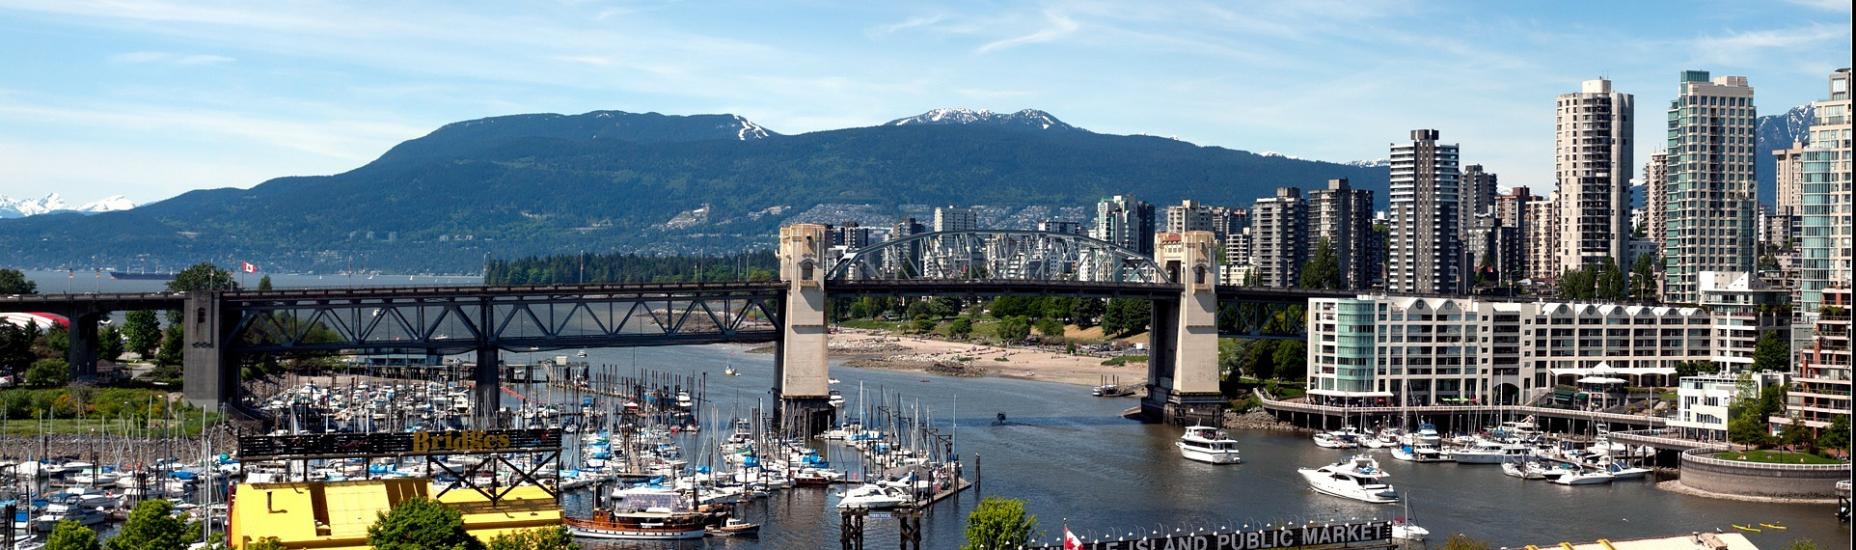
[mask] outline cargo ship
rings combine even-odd
[[[176,277],[174,273],[145,272],[130,272],[110,271],[109,275],[112,279],[119,280],[144,280],[165,281],[172,280]]]

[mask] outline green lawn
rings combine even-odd
[[[92,419],[49,419],[43,423],[44,433],[59,435],[80,434],[89,434],[98,431],[98,422]],[[37,420],[8,420],[5,425],[5,435],[10,436],[34,436],[41,435],[41,423]],[[145,427],[141,425],[134,426],[136,436],[158,437],[162,435],[163,421],[158,420]],[[200,430],[200,419],[196,416],[185,421],[174,420],[170,424],[183,430],[186,435],[197,435]],[[108,429],[112,435],[121,435],[123,428],[120,421],[110,423]],[[215,423],[219,422],[217,413],[209,414],[208,422]]]
[[[1826,456],[1801,452],[1770,450],[1755,450],[1746,452],[1735,451],[1721,452],[1715,456],[1720,459],[1751,462],[1797,464],[1841,464],[1841,460]]]

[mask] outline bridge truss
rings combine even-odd
[[[1153,284],[1171,283],[1152,258],[1105,241],[1076,234],[1018,230],[972,230],[922,233],[884,242],[852,252],[834,264],[827,277],[830,282],[891,280],[1087,282],[1092,283]]]

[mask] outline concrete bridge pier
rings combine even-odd
[[[1156,236],[1156,259],[1172,280],[1182,284],[1178,301],[1154,300],[1150,341],[1148,394],[1141,404],[1143,416],[1149,420],[1178,424],[1218,424],[1226,404],[1219,386],[1216,276],[1216,241],[1213,232],[1189,231],[1182,234],[1164,233]]]
[[[69,322],[68,337],[67,361],[73,380],[86,381],[94,381],[97,375],[98,351],[98,323],[105,313],[96,311],[77,311],[66,315]]]
[[[826,297],[824,283],[828,266],[824,265],[827,242],[824,225],[796,224],[782,227],[778,247],[781,279],[789,285],[783,304],[781,337],[776,343],[775,379],[779,398],[779,419],[784,430],[809,436],[823,431],[833,424],[836,412],[829,402],[829,381],[827,351]]]
[[[492,334],[496,334],[494,308],[487,299],[479,302],[477,320],[479,329],[478,333],[474,367],[471,374],[473,396],[472,411],[475,429],[495,429],[500,407],[500,348],[490,343]]]
[[[183,350],[183,396],[192,405],[213,411],[233,399],[238,389],[239,377],[236,359],[230,355],[225,329],[230,323],[225,322],[236,318],[238,314],[225,308],[219,291],[197,291],[187,293],[182,310],[182,324],[185,346]]]

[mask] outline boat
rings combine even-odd
[[[1733,528],[1741,531],[1748,532],[1758,533],[1762,531],[1761,529],[1753,527],[1737,524],[1731,524]]]
[[[576,357],[581,358],[587,358],[589,355],[586,350],[582,349],[576,353]]]
[[[1445,462],[1451,459],[1435,446],[1420,443],[1416,445],[1402,445],[1393,449],[1392,454],[1395,459],[1413,462]]]
[[[1566,473],[1549,482],[1564,485],[1589,485],[1609,483],[1617,479],[1608,472],[1598,471],[1581,471]]]
[[[1399,498],[1393,487],[1381,481],[1389,475],[1379,468],[1377,461],[1367,455],[1356,455],[1343,461],[1313,469],[1301,468],[1297,470],[1316,492],[1371,503],[1389,504],[1398,502]]]
[[[845,404],[846,400],[840,391],[836,390],[829,390],[828,397],[828,403],[835,408],[841,408]]]
[[[690,409],[693,405],[692,397],[688,391],[678,391],[675,397],[677,407],[683,409]]]
[[[563,523],[574,536],[587,538],[639,540],[675,540],[700,538],[704,535],[708,516],[691,510],[683,495],[673,490],[650,487],[640,487],[615,491],[614,496],[617,500],[611,509],[598,509],[590,519],[563,517]]]
[[[1236,440],[1230,438],[1224,431],[1208,426],[1194,426],[1188,428],[1175,444],[1185,459],[1214,464],[1233,464],[1241,462]]]
[[[111,278],[117,280],[137,280],[160,281],[170,281],[176,278],[176,273],[146,272],[132,272],[110,271],[108,273]]]
[[[1768,529],[1779,530],[1788,530],[1788,527],[1781,525],[1782,524],[1766,523],[1763,522],[1759,524],[1762,528]]]
[[[725,367],[724,375],[729,376],[738,376],[740,371],[731,366],[727,366],[729,367]]]
[[[1419,542],[1425,541],[1429,534],[1428,530],[1412,522],[1410,518],[1409,498],[1400,503],[1404,506],[1403,514],[1392,522],[1392,539],[1397,540]]]
[[[705,528],[708,534],[719,536],[753,537],[758,535],[759,524],[751,523],[732,517],[726,520],[723,525]]]
[[[1511,459],[1531,455],[1531,450],[1524,446],[1508,444],[1487,440],[1479,440],[1470,447],[1457,450],[1451,453],[1451,457],[1455,462],[1465,464],[1497,464],[1504,463]]]
[[[1530,468],[1526,463],[1515,461],[1502,462],[1502,469],[1504,474],[1511,477],[1527,480],[1545,479],[1544,473]]]
[[[1350,436],[1336,432],[1323,432],[1315,434],[1312,438],[1316,445],[1323,448],[1338,449],[1353,448],[1358,446]]]
[[[1647,468],[1630,466],[1616,462],[1613,462],[1607,465],[1605,471],[1616,479],[1639,479],[1644,477],[1653,470]]]
[[[891,509],[908,503],[913,500],[904,490],[890,486],[874,484],[864,484],[844,492],[837,506],[838,508],[859,509]]]

